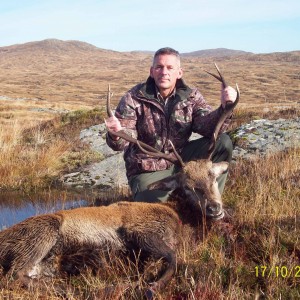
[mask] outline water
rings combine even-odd
[[[54,212],[63,209],[70,209],[78,207],[92,205],[93,203],[93,197],[86,194],[80,194],[72,192],[62,191],[50,191],[42,193],[29,195],[14,193],[0,193],[0,230],[4,229],[24,220],[29,217],[41,214]]]

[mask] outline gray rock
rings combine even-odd
[[[246,159],[256,157],[256,155],[269,155],[293,147],[300,147],[300,118],[285,120],[286,119],[268,120],[263,119],[259,120],[255,120],[248,124],[243,125],[230,133],[230,134],[236,145],[239,145],[235,149],[233,156],[234,160],[239,157]]]
[[[113,151],[111,148],[107,146],[105,138],[106,130],[105,128],[105,124],[99,124],[101,125],[96,125],[86,129],[82,130],[80,134],[80,139],[84,142],[88,144],[92,150],[101,154],[106,158],[117,154],[117,152]]]
[[[83,187],[97,189],[101,188],[101,190],[110,189],[113,187],[122,187],[127,186],[127,180],[124,160],[123,159],[123,152],[118,152],[114,151],[109,147],[107,146],[105,138],[106,131],[105,124],[99,124],[101,125],[96,125],[81,131],[80,138],[83,142],[87,143],[93,151],[101,153],[104,158],[102,161],[90,165],[83,168],[82,172],[78,172],[64,175],[61,180],[65,186],[79,189]]]

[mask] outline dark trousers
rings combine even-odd
[[[132,191],[134,201],[141,202],[162,202],[166,201],[172,191],[152,190],[147,189],[148,185],[154,182],[175,174],[179,169],[174,166],[167,170],[139,174],[134,176],[129,179],[129,185]],[[188,143],[184,148],[181,154],[183,161],[186,162],[197,159],[204,158],[206,155],[210,142],[210,138],[199,138]],[[230,162],[232,158],[232,154],[233,146],[230,137],[226,134],[221,134],[217,140],[215,149],[212,156],[212,162],[219,162],[223,161]],[[217,178],[220,193],[222,194],[227,176],[227,172]]]

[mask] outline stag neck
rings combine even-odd
[[[164,202],[161,204],[170,208],[175,211],[178,216],[179,216],[180,222],[183,225],[188,225],[194,228],[198,226],[203,223],[203,219],[202,212],[200,206],[193,205],[192,206],[190,202],[185,201],[185,196],[181,194],[180,190],[179,189],[175,189],[171,194],[166,202]]]

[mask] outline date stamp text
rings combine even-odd
[[[255,277],[272,278],[270,277],[277,278],[300,278],[300,265],[295,266],[291,267],[283,266],[272,266],[258,265],[260,266],[255,266]]]

